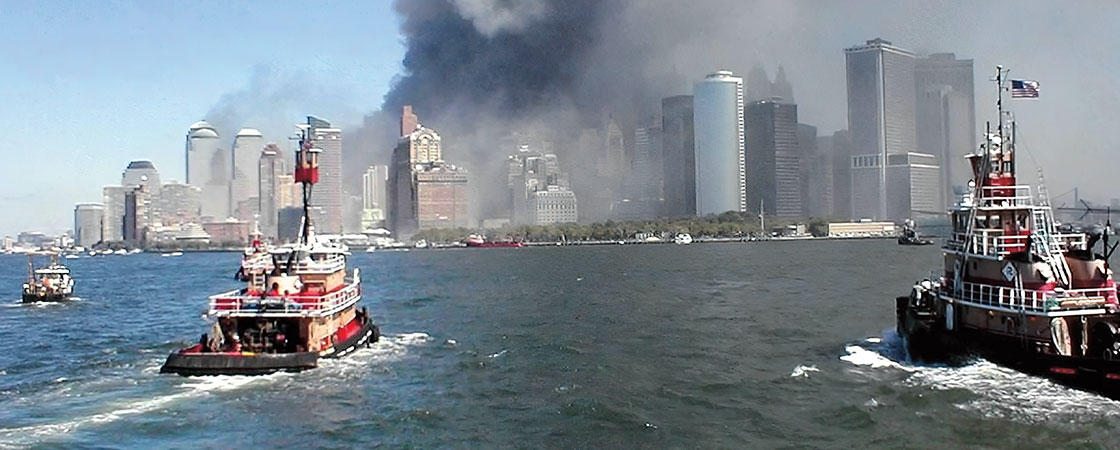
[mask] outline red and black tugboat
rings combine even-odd
[[[1006,70],[997,68],[999,125],[993,134],[990,124],[979,153],[968,156],[974,173],[969,196],[949,211],[953,232],[944,245],[944,271],[916,284],[909,296],[896,298],[897,328],[914,360],[937,361],[975,354],[1024,372],[1040,375],[1070,386],[1120,398],[1120,305],[1108,261],[1113,248],[1108,242],[1109,228],[1099,235],[1059,232],[1041,176],[1038,187],[1019,185],[1016,172],[1015,124],[1002,106]],[[1012,92],[1025,86],[1027,96],[1037,96],[1037,83],[1012,79]],[[1093,252],[1099,240],[1104,250]]]
[[[307,126],[301,126],[302,131],[299,149],[296,154],[295,180],[303,185],[303,220],[300,238],[297,243],[274,247],[264,244],[256,231],[235,277],[247,284],[240,289],[211,296],[206,317],[211,323],[211,333],[202,335],[199,344],[171,353],[160,372],[184,375],[242,375],[304,370],[317,367],[319,358],[341,356],[378,340],[379,330],[365,309],[357,306],[361,298],[361,283],[358,269],[347,274],[345,247],[316,239],[308,212],[312,186],[318,181],[318,149],[313,147]]]

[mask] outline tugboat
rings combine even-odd
[[[907,219],[903,224],[898,240],[898,245],[929,245],[933,244],[933,241],[926,239],[922,239],[918,233],[917,233],[915,224],[912,219]]]
[[[520,242],[514,242],[510,241],[506,242],[487,242],[482,236],[476,235],[470,235],[466,241],[466,246],[469,247],[488,248],[499,247],[522,247],[525,245]]]
[[[72,299],[75,282],[71,276],[69,269],[57,261],[57,254],[51,252],[49,265],[34,270],[34,253],[28,252],[28,281],[23,284],[22,297],[23,303],[47,302],[58,302]]]
[[[1005,114],[1002,103],[1006,71],[998,66],[997,73],[999,124],[994,134],[989,123],[984,142],[977,153],[968,156],[973,172],[969,196],[949,210],[953,232],[944,244],[944,271],[914,285],[910,295],[896,298],[897,328],[912,359],[926,361],[958,361],[961,356],[977,355],[1023,372],[1043,376],[1063,384],[1120,399],[1120,304],[1108,259],[1114,247],[1108,244],[1108,235],[1089,237],[1082,233],[1060,233],[1040,174],[1039,186],[1019,185],[1016,171],[1015,122]],[[1099,254],[1092,251],[1099,240],[1104,248]]]
[[[302,184],[303,215],[301,234],[297,243],[271,247],[261,241],[259,231],[255,231],[235,277],[247,284],[243,288],[211,296],[206,317],[211,324],[210,334],[203,334],[198,344],[171,353],[160,372],[184,375],[254,375],[285,371],[298,371],[317,367],[319,358],[339,357],[378,340],[379,330],[365,309],[357,306],[361,298],[361,282],[358,268],[348,277],[345,247],[315,238],[309,212],[312,186],[318,182],[318,148],[313,148],[308,126],[301,125],[301,139],[296,155],[295,181]]]

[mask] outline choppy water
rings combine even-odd
[[[1120,403],[1066,388],[981,361],[960,368],[907,364],[893,330],[893,298],[939,263],[937,248],[899,247],[891,241],[851,241],[496,249],[458,249],[353,255],[351,264],[363,270],[366,300],[385,335],[381,343],[313,371],[257,377],[185,378],[157,373],[168,352],[198,339],[205,295],[235,287],[236,253],[189,254],[171,259],[149,254],[66,260],[75,274],[80,301],[57,305],[18,305],[24,258],[0,257],[0,304],[0,444],[180,448],[266,446],[387,447],[748,447],[1037,448],[1119,446]]]

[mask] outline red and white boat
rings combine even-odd
[[[211,324],[211,333],[203,334],[199,343],[170,354],[160,372],[184,375],[259,374],[315,368],[320,358],[342,356],[379,339],[379,330],[365,309],[358,307],[362,292],[359,270],[347,271],[345,247],[316,239],[308,213],[312,185],[318,181],[318,149],[312,147],[308,130],[304,126],[296,161],[295,180],[303,185],[303,225],[298,243],[274,247],[263,244],[257,231],[250,246],[246,250],[236,277],[247,284],[243,288],[211,296],[206,317]]]
[[[896,298],[897,328],[912,358],[924,360],[954,359],[955,355],[977,354],[1021,371],[1041,375],[1061,383],[1120,398],[1120,304],[1108,259],[1115,246],[1109,244],[1110,222],[1102,234],[1092,235],[1059,231],[1041,176],[1039,186],[1021,185],[1016,172],[1015,129],[1001,105],[1006,81],[1003,68],[998,68],[996,80],[1000,90],[999,112],[1000,126],[986,134],[985,143],[976,154],[968,155],[973,171],[970,196],[949,211],[953,233],[944,243],[944,271],[915,284],[910,295]],[[1099,241],[1102,250],[1093,252]]]
[[[520,242],[487,242],[484,237],[477,235],[470,235],[466,241],[466,245],[469,247],[488,248],[497,247],[522,247],[525,245]]]

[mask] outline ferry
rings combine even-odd
[[[470,235],[466,241],[466,246],[469,247],[488,248],[499,247],[522,247],[525,245],[520,242],[487,242],[484,237],[477,235]]]
[[[366,309],[358,306],[362,292],[359,270],[347,271],[347,250],[340,244],[316,238],[309,213],[312,186],[318,182],[318,148],[313,148],[308,126],[301,125],[301,139],[296,155],[295,181],[302,184],[303,215],[300,239],[296,243],[273,247],[262,242],[259,231],[254,229],[250,245],[245,251],[235,278],[246,283],[243,288],[210,296],[206,317],[211,329],[195,345],[170,353],[160,372],[184,375],[254,375],[285,371],[298,371],[317,367],[319,359],[343,356],[380,339],[379,331]]]
[[[922,361],[957,361],[975,354],[1020,371],[1042,376],[1062,384],[1120,399],[1120,304],[1108,259],[1115,246],[1109,244],[1110,220],[1102,234],[1062,233],[1056,223],[1041,172],[1037,186],[1021,184],[1016,170],[1015,121],[1003,108],[1006,70],[997,67],[999,125],[994,133],[988,125],[984,143],[975,154],[967,156],[973,172],[969,195],[948,211],[953,232],[943,245],[943,270],[913,285],[910,295],[896,298],[897,329],[912,359]]]
[[[28,280],[23,284],[22,295],[22,301],[25,303],[66,301],[72,298],[75,283],[68,268],[57,261],[57,254],[51,252],[49,265],[34,270],[34,252],[28,252]]]

